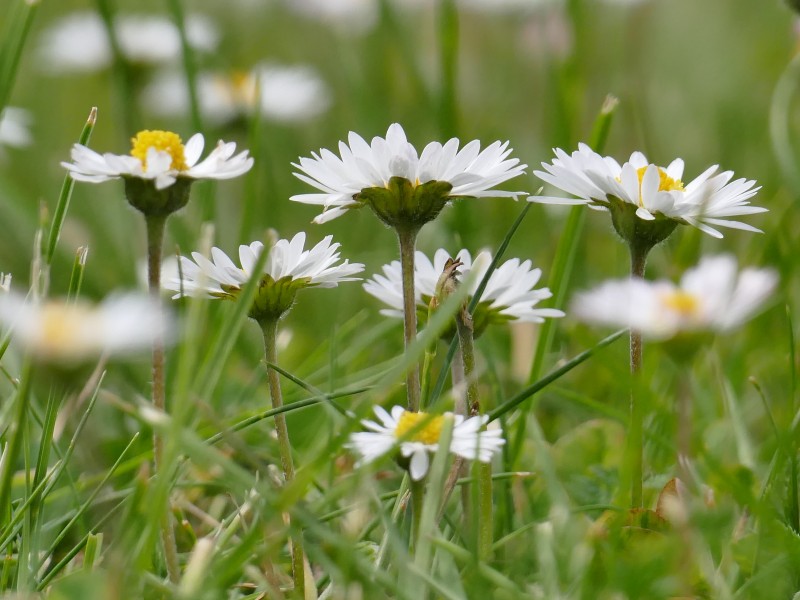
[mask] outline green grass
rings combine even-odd
[[[195,184],[190,204],[169,220],[165,253],[186,253],[214,244],[233,255],[239,244],[304,230],[314,242],[331,233],[349,260],[365,263],[367,277],[398,256],[395,236],[364,209],[321,226],[309,223],[319,210],[287,200],[309,188],[292,176],[291,162],[322,147],[332,148],[352,130],[369,139],[399,121],[418,148],[433,139],[507,139],[530,169],[551,158],[550,148],[591,140],[622,162],[635,149],[662,165],[682,156],[688,179],[715,163],[763,186],[755,202],[771,211],[746,220],[766,233],[729,232],[719,241],[684,226],[650,254],[647,276],[676,278],[703,255],[731,251],[744,266],[771,266],[781,274],[780,289],[763,315],[700,349],[691,365],[680,364],[659,344],[645,345],[641,398],[646,408],[644,512],[627,511],[630,476],[624,458],[630,378],[626,343],[567,317],[536,329],[532,336],[510,325],[495,325],[476,341],[479,391],[487,413],[503,428],[508,444],[493,466],[493,544],[490,557],[479,559],[476,519],[463,513],[478,476],[463,473],[450,499],[440,506],[449,464],[442,452],[434,457],[415,545],[404,471],[389,457],[358,469],[344,444],[375,405],[404,404],[404,370],[438,343],[431,374],[432,406],[446,411],[452,401],[449,365],[455,350],[439,340],[458,304],[446,304],[404,358],[402,324],[379,316],[379,305],[356,284],[303,292],[279,328],[292,336],[278,354],[285,408],[271,411],[262,340],[243,303],[181,300],[170,305],[182,322],[182,338],[167,352],[168,419],[160,421],[147,411],[151,374],[146,356],[69,369],[32,364],[5,330],[0,348],[0,593],[3,597],[241,599],[293,597],[288,539],[302,534],[316,589],[326,598],[750,599],[791,598],[800,588],[797,446],[800,417],[796,380],[798,139],[797,43],[791,10],[780,0],[653,0],[628,8],[591,0],[569,0],[529,14],[481,16],[447,0],[408,10],[381,0],[374,29],[361,33],[302,18],[275,0],[236,9],[212,0],[10,2],[0,5],[0,103],[27,108],[34,117],[32,146],[0,153],[0,271],[13,273],[13,289],[97,300],[121,289],[143,288],[136,275],[146,251],[143,221],[125,202],[122,183],[73,184],[59,165],[80,135],[96,150],[124,153],[137,128],[161,128],[235,141],[256,156],[255,168],[239,180]],[[115,68],[91,74],[54,73],[39,61],[40,35],[61,17],[79,8],[106,14],[155,12],[173,21],[194,10],[209,15],[221,31],[220,50],[214,54],[190,53],[177,65],[192,87],[203,69],[244,70],[263,60],[312,64],[332,89],[331,109],[308,123],[287,126],[260,117],[215,127],[194,109],[171,123],[155,116],[136,91],[153,74],[116,56]],[[555,303],[566,307],[575,291],[627,273],[629,257],[604,214],[532,205],[491,199],[458,201],[419,234],[420,250],[502,248],[504,258],[531,258],[556,294]],[[658,504],[664,486],[676,474],[677,398],[690,397],[692,427],[689,493],[680,515]],[[159,525],[168,504],[174,518],[182,579],[170,584],[159,543]],[[298,475],[283,486],[273,416],[286,414]],[[166,464],[155,478],[151,465],[154,428],[166,439]],[[595,123],[606,95],[619,98],[612,124]],[[534,193],[542,183],[529,173],[505,186]],[[92,106],[98,106],[97,123],[80,133]]]

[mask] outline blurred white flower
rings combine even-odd
[[[97,13],[88,11],[69,14],[43,32],[40,42],[39,53],[40,61],[47,70],[60,73],[97,71],[109,67],[112,62],[111,47],[102,18]],[[120,15],[115,18],[115,28],[122,53],[130,62],[148,64],[160,64],[177,60],[181,55],[180,35],[174,24],[166,18],[150,15]],[[194,14],[186,16],[186,32],[189,43],[196,51],[211,52],[217,47],[218,33],[212,21],[205,16]]]
[[[777,285],[777,275],[773,270],[748,268],[738,273],[736,260],[731,254],[704,258],[698,266],[685,272],[678,287],[669,281],[649,281],[638,278],[609,281],[593,290],[577,294],[570,309],[580,319],[587,322],[617,327],[628,327],[650,337],[668,338],[682,332],[704,331],[723,332],[736,328],[758,312]]]
[[[21,147],[27,146],[31,143],[32,139],[29,128],[30,127],[31,117],[28,111],[20,108],[10,107],[6,107],[0,116],[0,146]]]
[[[378,0],[286,0],[287,7],[294,12],[308,18],[313,19],[334,27],[346,33],[363,33],[369,30],[376,24],[379,10]]]
[[[234,156],[236,144],[232,142],[227,143],[220,141],[211,153],[202,161],[198,162],[204,146],[204,137],[199,133],[192,136],[184,147],[180,137],[173,132],[144,130],[138,133],[132,140],[131,155],[100,154],[80,144],[75,144],[70,152],[73,163],[61,162],[62,166],[69,170],[75,180],[97,183],[119,178],[135,178],[153,181],[158,191],[171,186],[179,179],[230,179],[246,173],[252,166],[253,161],[246,150]]]
[[[268,63],[255,67],[251,72],[226,74],[216,73],[201,73],[197,80],[200,108],[205,117],[211,121],[220,124],[240,116],[259,112],[266,118],[273,121],[290,123],[306,121],[323,113],[330,105],[331,99],[330,90],[314,69],[308,66],[290,66]],[[172,117],[186,114],[189,110],[189,98],[185,75],[180,72],[162,72],[144,90],[144,104],[156,114]]]
[[[251,76],[258,83],[259,95],[259,106],[263,115],[276,121],[289,122],[303,121],[316,116],[325,111],[330,106],[330,92],[327,86],[314,70],[306,66],[283,66],[275,64],[266,64],[257,68]]]
[[[359,464],[369,463],[398,447],[403,458],[410,459],[408,467],[411,478],[416,481],[423,479],[427,473],[430,461],[429,454],[437,452],[445,415],[436,415],[423,412],[410,412],[399,406],[392,407],[391,414],[379,406],[375,406],[374,410],[381,423],[363,419],[362,424],[371,431],[353,433],[346,446],[361,454]],[[488,420],[486,415],[472,417],[467,419],[463,416],[445,413],[454,420],[450,452],[463,458],[488,463],[505,442],[500,429],[481,430]]]
[[[651,0],[599,0],[606,4],[619,6],[624,7],[633,6],[645,3]]]
[[[75,364],[99,355],[119,355],[151,348],[154,340],[167,338],[171,329],[170,323],[156,303],[150,297],[143,295],[114,295],[95,306],[80,302],[47,301],[39,304],[26,301],[23,297],[13,293],[8,293],[0,296],[0,322],[13,329],[13,338],[38,359],[45,361]]]
[[[749,200],[761,187],[753,187],[756,181],[741,179],[731,181],[734,172],[727,171],[714,175],[718,168],[715,164],[686,185],[682,181],[684,161],[676,158],[666,169],[650,163],[642,152],[634,152],[628,161],[621,166],[612,158],[599,155],[584,144],[579,144],[579,150],[569,155],[561,149],[555,149],[556,157],[551,164],[541,163],[545,171],[534,171],[535,175],[551,185],[577,197],[573,199],[550,196],[531,196],[528,201],[550,204],[586,204],[591,208],[605,210],[614,200],[636,207],[636,217],[650,222],[661,216],[674,221],[691,225],[715,237],[721,238],[722,234],[710,225],[760,232],[756,227],[727,219],[734,216],[766,212],[765,208],[750,205]]]
[[[476,336],[490,323],[514,320],[533,322],[543,322],[545,317],[561,317],[565,314],[559,310],[548,308],[536,308],[537,303],[552,296],[548,288],[533,289],[541,276],[541,269],[533,269],[531,260],[521,261],[515,258],[500,264],[492,273],[473,316]],[[403,318],[403,301],[401,267],[399,260],[383,266],[383,275],[377,274],[362,285],[366,291],[390,307],[380,311],[383,315]],[[437,283],[451,255],[443,248],[435,252],[432,262],[424,253],[417,251],[415,257],[415,289],[418,311],[427,312],[431,298],[435,295]],[[474,270],[470,285],[470,300],[477,289],[491,262],[491,255],[487,252],[480,253],[473,262],[469,250],[461,249],[455,258],[464,264],[457,269],[461,274],[459,280],[466,280]]]
[[[515,13],[529,13],[551,5],[560,3],[562,0],[457,0],[458,5],[465,9],[477,12],[494,14]]]
[[[332,288],[343,282],[359,280],[352,276],[363,271],[365,265],[358,263],[340,262],[339,243],[332,243],[332,236],[327,236],[310,250],[304,250],[306,235],[301,231],[290,240],[281,239],[270,249],[263,271],[263,275],[251,314],[255,318],[278,316],[289,309],[298,290],[307,287]],[[264,248],[261,242],[257,241],[247,245],[240,245],[239,252],[241,267],[237,267],[223,251],[215,247],[211,249],[211,260],[196,252],[192,253],[193,260],[181,256],[180,265],[182,276],[165,283],[165,288],[177,293],[172,297],[190,296],[212,298],[235,298],[250,278],[253,267]]]
[[[349,144],[339,143],[341,158],[323,148],[319,153],[312,153],[312,158],[299,158],[299,164],[292,165],[303,172],[294,175],[320,191],[316,193],[293,195],[290,200],[323,206],[323,213],[315,218],[314,222],[321,223],[334,219],[348,210],[363,205],[353,197],[368,188],[389,188],[390,179],[395,177],[404,178],[415,188],[430,182],[447,182],[453,186],[446,197],[516,197],[523,192],[496,191],[496,186],[523,173],[527,165],[520,164],[517,158],[508,158],[512,151],[507,142],[496,141],[481,151],[479,140],[473,140],[459,150],[459,139],[453,138],[446,143],[432,142],[426,145],[421,154],[407,141],[403,128],[397,122],[389,127],[385,139],[375,136],[370,145],[358,134],[350,132],[348,138]]]
[[[9,273],[4,273],[0,272],[0,292],[9,293],[12,279],[12,275]]]

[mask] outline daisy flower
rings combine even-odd
[[[6,107],[0,115],[0,146],[6,146],[18,148],[30,145],[32,139],[30,131],[31,115],[25,110],[20,108],[10,107]]]
[[[220,73],[201,73],[198,78],[198,96],[202,112],[210,121],[221,123],[257,113],[272,121],[284,123],[297,123],[309,120],[323,113],[330,106],[331,96],[329,88],[312,67],[301,65],[290,66],[268,63],[256,67],[248,72]],[[186,114],[189,109],[189,98],[184,74],[180,72],[165,72],[156,78],[144,91],[144,104],[152,108],[155,114],[172,117]]]
[[[119,355],[152,348],[155,339],[162,340],[171,329],[169,321],[151,298],[143,295],[114,295],[94,307],[82,302],[47,301],[41,304],[28,302],[19,294],[9,293],[0,296],[0,323],[13,329],[14,339],[41,361],[74,364],[102,355]]]
[[[372,29],[377,22],[379,13],[379,2],[375,0],[286,0],[287,7],[292,11],[304,17],[318,21],[326,25],[332,26],[350,35],[354,33],[364,33]]]
[[[543,322],[545,317],[563,317],[565,313],[556,309],[535,307],[539,302],[553,296],[548,288],[533,289],[541,277],[541,270],[532,268],[531,260],[521,261],[515,257],[497,267],[489,278],[473,317],[476,336],[480,335],[488,324],[516,320],[526,322]],[[415,259],[415,288],[418,316],[426,316],[429,305],[436,292],[436,287],[450,254],[444,249],[437,249],[432,261],[422,252],[417,251]],[[364,289],[389,307],[380,311],[383,315],[403,318],[403,304],[401,268],[399,260],[383,266],[383,274],[376,274],[363,285]],[[477,290],[491,262],[491,256],[487,251],[477,255],[474,262],[468,250],[462,248],[455,257],[463,265],[457,268],[461,275],[460,280],[470,280],[470,300]],[[468,278],[474,271],[474,278]]]
[[[458,4],[465,9],[487,14],[510,14],[529,13],[558,4],[560,0],[458,0]]]
[[[45,68],[54,73],[91,72],[110,67],[114,58],[104,22],[96,12],[77,12],[68,15],[44,31],[40,40],[39,59]],[[170,19],[149,15],[122,15],[115,17],[114,26],[122,54],[131,62],[139,64],[160,64],[177,61],[181,56],[181,44],[179,31]],[[219,36],[211,20],[201,15],[189,15],[186,20],[186,32],[189,44],[195,51],[213,52],[218,43]]]
[[[473,140],[459,150],[460,140],[453,138],[443,145],[438,142],[430,142],[420,154],[407,140],[403,128],[395,123],[389,127],[385,138],[374,137],[369,145],[358,133],[350,132],[347,144],[339,142],[340,157],[324,148],[310,158],[301,158],[293,166],[299,170],[295,176],[319,190],[315,193],[293,195],[290,200],[323,206],[323,213],[313,220],[319,224],[340,216],[348,210],[368,204],[383,222],[394,227],[419,227],[436,217],[448,200],[455,197],[515,197],[523,192],[496,191],[496,186],[523,173],[527,165],[519,164],[519,159],[509,157],[512,151],[507,142],[494,142],[481,152],[479,141]]]
[[[572,304],[572,312],[580,319],[587,322],[618,327],[628,327],[650,337],[663,339],[672,337],[680,333],[701,331],[724,332],[736,328],[759,312],[777,285],[777,274],[772,270],[751,268],[738,272],[736,259],[729,254],[704,258],[698,266],[686,272],[678,285],[663,280],[652,282],[638,278],[610,281],[591,291],[578,294]]]
[[[561,149],[555,149],[556,157],[551,164],[541,163],[545,171],[533,171],[536,176],[553,186],[577,197],[573,199],[549,196],[530,196],[529,201],[556,204],[586,204],[594,209],[611,209],[615,226],[622,237],[629,240],[620,222],[625,218],[620,215],[627,210],[633,212],[639,221],[669,221],[674,224],[687,223],[719,239],[723,236],[714,226],[760,232],[756,227],[729,218],[737,216],[766,212],[765,208],[750,205],[749,201],[759,190],[754,181],[741,178],[732,181],[733,171],[717,172],[719,166],[713,165],[687,184],[683,182],[684,161],[678,158],[665,168],[650,163],[642,152],[634,152],[628,161],[621,166],[612,158],[599,155],[584,144],[580,144],[578,150],[569,155]]]
[[[488,463],[505,442],[500,429],[480,430],[488,421],[488,416],[484,415],[467,418],[449,413],[442,415],[408,411],[399,406],[392,407],[390,414],[380,406],[375,406],[374,410],[380,423],[363,419],[362,424],[371,431],[353,433],[346,446],[361,455],[358,465],[371,462],[399,447],[400,456],[408,461],[408,470],[414,482],[423,479],[427,473],[430,462],[429,455],[437,451],[445,415],[453,418],[454,424],[449,452],[466,459]]]
[[[143,130],[131,139],[132,147],[130,155],[100,154],[80,144],[74,144],[71,153],[72,163],[62,162],[62,166],[69,170],[72,177],[76,180],[95,183],[121,178],[137,178],[153,182],[158,191],[173,185],[180,179],[230,179],[246,173],[254,165],[246,150],[235,155],[236,143],[219,141],[217,145],[205,159],[199,162],[204,146],[204,139],[201,133],[194,134],[184,146],[180,136],[173,132],[157,130]]]
[[[250,314],[255,320],[277,318],[291,307],[297,290],[307,287],[332,288],[342,282],[359,280],[352,276],[363,271],[365,265],[358,263],[352,264],[347,260],[340,262],[339,243],[332,243],[332,236],[327,236],[311,249],[305,250],[306,233],[300,232],[290,240],[280,239],[269,251],[258,292]],[[252,270],[264,248],[262,242],[256,241],[248,245],[241,245],[239,249],[240,268],[220,248],[212,247],[211,260],[196,252],[192,253],[192,259],[181,257],[180,264],[181,278],[175,278],[165,284],[166,289],[176,292],[173,298],[184,296],[211,298],[236,298],[252,275]]]

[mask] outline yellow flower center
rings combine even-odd
[[[414,412],[404,411],[397,423],[395,431],[395,436],[406,441],[415,441],[430,445],[438,443],[444,419],[444,416],[436,416],[421,412]]]
[[[663,299],[664,303],[669,309],[673,310],[682,316],[689,317],[695,315],[698,311],[700,304],[697,297],[689,293],[679,290],[672,293],[665,295]]]
[[[138,158],[142,162],[143,170],[147,170],[146,158],[148,149],[152,147],[159,151],[166,151],[171,157],[171,163],[170,168],[180,171],[188,170],[188,167],[185,161],[184,150],[184,146],[179,135],[173,132],[158,130],[144,130],[137,133],[135,137],[131,139],[132,145],[131,156]]]
[[[666,170],[657,166],[659,174],[659,186],[658,191],[684,191],[684,186],[682,181],[674,179],[667,174]],[[637,169],[637,173],[639,181],[640,191],[641,194],[641,187],[643,178],[648,167],[647,166]]]
[[[41,312],[41,334],[40,343],[44,352],[60,353],[67,351],[79,342],[82,317],[78,309],[61,304],[52,303],[44,305]]]
[[[250,73],[246,71],[236,70],[230,74],[228,82],[229,92],[234,102],[246,108],[250,108],[254,106],[257,100],[258,92],[256,85],[256,78]]]

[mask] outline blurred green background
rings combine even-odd
[[[517,11],[458,9],[458,36],[442,32],[437,2],[390,0],[376,3],[375,22],[366,28],[319,21],[292,11],[282,2],[190,0],[183,9],[208,16],[219,29],[219,50],[193,56],[198,68],[238,73],[264,61],[312,65],[330,88],[330,109],[307,122],[290,124],[247,118],[221,125],[204,124],[208,146],[216,139],[234,140],[256,157],[255,167],[247,176],[227,182],[195,184],[191,204],[170,220],[166,249],[197,250],[204,216],[213,215],[215,243],[229,254],[274,228],[284,238],[304,229],[313,243],[332,233],[346,259],[366,264],[366,277],[397,256],[395,236],[366,211],[356,211],[325,225],[310,224],[320,209],[288,201],[289,196],[311,190],[293,176],[290,163],[320,148],[333,148],[353,130],[368,139],[399,121],[418,150],[431,140],[510,140],[515,156],[534,168],[551,159],[553,146],[570,151],[587,138],[606,94],[620,98],[605,152],[623,162],[633,150],[643,150],[651,161],[666,165],[677,156],[686,160],[686,181],[715,163],[763,186],[754,203],[771,211],[746,220],[766,232],[761,235],[727,229],[721,241],[684,226],[652,253],[647,276],[676,278],[703,253],[733,252],[744,266],[774,266],[781,274],[782,290],[769,311],[699,356],[690,385],[696,401],[697,434],[720,474],[742,462],[741,445],[731,426],[730,397],[739,398],[742,421],[755,441],[755,465],[767,461],[776,447],[749,376],[758,377],[780,422],[788,423],[793,415],[789,331],[784,304],[796,310],[798,236],[797,190],[777,165],[769,123],[775,85],[798,49],[796,17],[780,0],[533,1]],[[137,117],[127,117],[118,79],[110,68],[93,73],[59,73],[47,68],[37,51],[44,31],[73,10],[96,10],[94,2],[43,1],[21,63],[10,104],[31,111],[33,144],[23,149],[6,148],[0,161],[0,270],[14,274],[14,288],[26,289],[40,206],[54,209],[70,150],[92,105],[100,110],[90,147],[102,152],[127,153],[134,127],[173,129],[187,139],[194,131],[190,113],[169,120],[135,96]],[[386,324],[375,301],[354,283],[332,290],[304,292],[282,326],[293,333],[280,362],[325,390],[341,389],[401,351],[401,323]],[[120,288],[137,288],[137,268],[145,253],[143,220],[125,202],[119,181],[98,185],[77,183],[52,272],[52,294],[66,292],[76,247],[90,246],[83,293],[96,299]],[[620,342],[542,394],[538,411],[548,440],[555,441],[589,419],[627,410],[627,348]],[[423,251],[496,248],[523,205],[509,200],[462,200],[422,231],[417,247]],[[246,327],[217,393],[198,414],[227,423],[266,404],[258,328]],[[615,238],[607,215],[588,213],[569,290],[583,289],[627,272],[627,249]],[[547,277],[568,209],[535,205],[530,211],[505,256],[532,259]],[[673,436],[672,403],[679,373],[659,347],[648,346],[644,363],[655,401],[650,431],[668,440]],[[510,328],[487,332],[478,344],[491,377],[489,405],[513,394],[527,375],[514,372]],[[556,342],[545,369],[595,343],[604,334],[576,324],[568,316],[557,325]],[[608,501],[616,480],[596,470],[572,480],[576,499]],[[300,447],[310,447],[328,420],[316,411],[292,415],[290,425]],[[143,361],[112,373],[109,382],[128,392],[143,394],[148,369]],[[164,2],[115,2],[115,10],[121,14],[168,14]],[[648,451],[654,473],[670,467],[674,454],[655,442]],[[454,94],[448,96],[442,48],[456,47]],[[794,102],[788,115],[773,114],[795,140],[800,136],[799,105]],[[97,434],[118,445],[117,430],[130,427],[105,407],[110,429]],[[535,193],[541,183],[530,173],[504,186]],[[213,302],[208,331],[231,305]],[[156,72],[137,67],[133,84],[142,87]],[[186,332],[203,344],[209,331]],[[301,396],[296,389],[287,389],[288,401]],[[264,430],[249,434],[257,444]],[[535,507],[536,489],[526,491]]]

